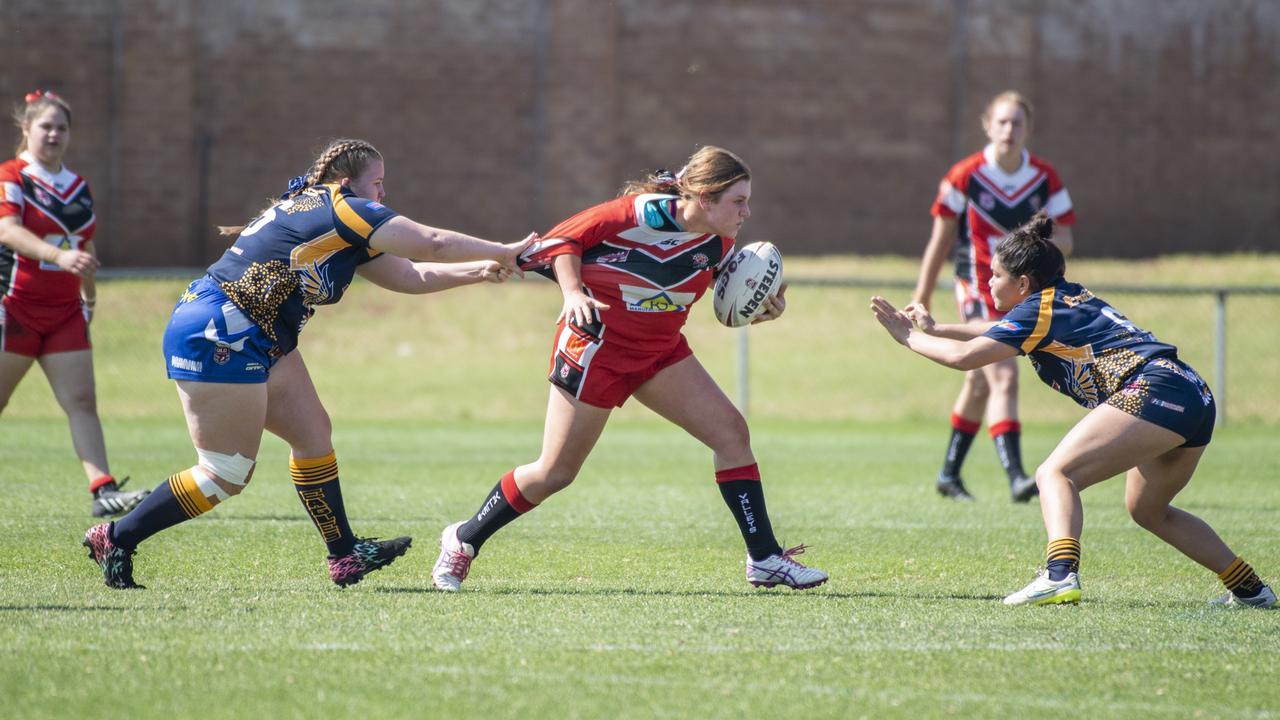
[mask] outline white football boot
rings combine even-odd
[[[435,587],[443,591],[457,592],[468,574],[471,563],[476,554],[472,545],[458,541],[457,531],[464,521],[460,521],[446,527],[442,532],[440,542],[441,549],[432,571],[432,580]]]
[[[1037,605],[1078,603],[1081,598],[1081,588],[1077,572],[1069,573],[1064,579],[1057,581],[1051,580],[1047,570],[1041,570],[1033,581],[1021,590],[1003,598],[1004,605]]]
[[[1209,604],[1233,607],[1250,607],[1262,609],[1269,609],[1275,607],[1277,599],[1275,592],[1268,586],[1264,585],[1261,591],[1253,597],[1240,597],[1229,591],[1223,595],[1210,601]]]
[[[753,560],[748,554],[746,564],[746,579],[753,587],[773,587],[779,585],[785,585],[793,589],[807,589],[819,586],[828,580],[828,574],[818,569],[809,567],[795,560],[794,556],[803,553],[807,547],[802,544],[761,560]]]

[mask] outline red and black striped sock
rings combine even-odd
[[[755,560],[763,560],[771,555],[781,553],[782,549],[773,532],[766,507],[758,465],[751,465],[717,471],[715,475],[717,486],[726,504],[736,520],[750,556]]]
[[[989,427],[989,432],[996,447],[999,460],[1010,482],[1026,476],[1022,463],[1020,443],[1020,422],[1013,420],[1004,420]]]
[[[458,540],[471,545],[477,554],[484,543],[496,532],[525,513],[534,509],[537,505],[528,501],[521,493],[515,482],[514,469],[505,474],[489,494],[475,515],[458,528],[457,534]]]
[[[950,420],[952,431],[948,443],[942,474],[951,477],[957,477],[980,425],[977,420],[969,420],[953,413]]]

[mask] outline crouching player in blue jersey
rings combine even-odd
[[[297,336],[317,305],[337,303],[357,272],[376,285],[402,293],[430,293],[481,281],[501,282],[518,270],[517,257],[537,236],[532,235],[520,242],[501,244],[415,223],[382,206],[384,161],[374,146],[359,140],[334,140],[305,175],[291,181],[289,191],[246,227],[223,228],[224,234],[239,234],[234,244],[180,297],[164,336],[163,347],[169,377],[175,381],[199,461],[162,482],[137,508],[116,522],[96,525],[87,532],[84,543],[111,588],[139,588],[132,577],[132,556],[140,541],[203,513],[244,490],[253,473],[263,431],[268,429],[291,446],[290,471],[299,497],[327,545],[330,577],[339,586],[352,585],[406,552],[412,540],[406,536],[386,541],[356,537],[347,523],[329,421],[297,346]]]
[[[1203,520],[1170,504],[1175,495],[1188,483],[1212,435],[1216,408],[1210,390],[1194,370],[1178,359],[1176,347],[1161,342],[1080,285],[1066,281],[1064,256],[1051,241],[1053,222],[1042,213],[998,244],[990,286],[997,308],[1007,313],[1001,321],[972,325],[937,325],[922,306],[909,304],[903,313],[879,296],[871,299],[874,316],[898,342],[942,365],[968,371],[1021,354],[1028,355],[1036,372],[1044,382],[1091,411],[1070,430],[1035,474],[1048,540],[1046,570],[1025,588],[1003,599],[1008,606],[1079,602],[1081,593],[1078,575],[1083,514],[1079,491],[1118,474],[1126,473],[1125,504],[1133,520],[1218,576],[1228,591],[1213,603],[1268,608],[1276,603],[1275,593]]]

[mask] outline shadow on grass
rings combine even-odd
[[[30,605],[0,605],[0,611],[45,611],[68,612],[117,612],[131,610],[126,606],[81,606],[38,604]]]
[[[757,597],[771,599],[839,600],[862,599],[958,600],[967,601],[984,601],[1001,600],[1001,595],[952,594],[936,595],[906,595],[899,593],[865,591],[859,592],[848,592],[825,590],[802,592],[778,589],[770,590],[713,591],[703,590],[673,590],[626,588],[572,589],[527,588],[500,588],[486,590],[470,591],[481,595],[502,596],[615,597],[717,597],[730,598]],[[392,594],[417,594],[444,593],[432,587],[375,587],[372,592]]]

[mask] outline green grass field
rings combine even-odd
[[[783,542],[811,545],[803,559],[832,573],[831,583],[804,593],[753,590],[743,581],[741,540],[712,483],[709,454],[638,406],[619,411],[577,483],[487,543],[461,594],[431,592],[429,574],[440,527],[471,512],[503,471],[536,455],[540,438],[546,352],[559,299],[549,283],[532,281],[423,298],[398,297],[358,284],[341,306],[321,310],[303,337],[303,351],[332,416],[349,512],[358,533],[415,536],[415,546],[397,564],[344,591],[328,582],[323,547],[288,482],[286,446],[269,437],[250,490],[212,513],[143,543],[135,562],[144,591],[110,591],[78,542],[92,518],[64,422],[38,370],[27,378],[0,420],[0,696],[2,717],[548,717],[982,717],[1025,716],[1269,718],[1280,716],[1275,670],[1280,612],[1228,611],[1204,605],[1221,590],[1215,578],[1128,521],[1117,480],[1085,493],[1084,604],[1059,608],[1004,608],[998,598],[1029,581],[1045,545],[1038,508],[1009,504],[989,441],[978,439],[965,472],[980,502],[960,505],[936,498],[930,485],[946,439],[945,417],[960,377],[894,346],[865,312],[867,291],[795,287],[785,321],[751,330],[751,419],[773,520]],[[1280,489],[1275,486],[1278,334],[1252,334],[1253,318],[1275,316],[1280,299],[1247,296],[1229,303],[1230,424],[1221,430],[1179,504],[1209,521],[1270,580],[1280,579]],[[195,459],[157,345],[180,279],[104,282],[95,334],[99,400],[114,471],[149,487]],[[1071,276],[1087,282],[1258,284],[1280,276],[1280,258],[1175,259],[1139,267],[1082,261]],[[1106,296],[1207,373],[1212,359],[1210,299]],[[1022,373],[1027,464],[1045,455],[1080,411]],[[735,337],[701,308],[688,331],[699,357],[732,393]],[[914,261],[841,258],[790,262],[791,274],[851,273],[880,278],[912,277]]]

